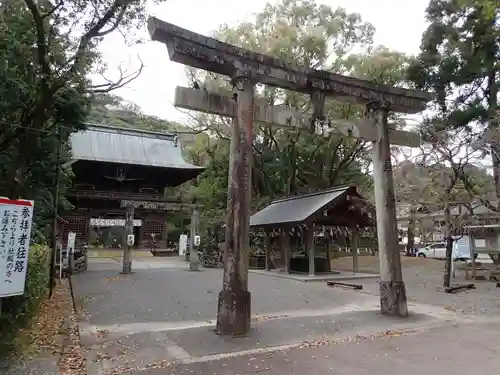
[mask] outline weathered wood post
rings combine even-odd
[[[227,218],[224,257],[224,266],[223,289],[219,294],[216,332],[219,334],[237,336],[246,335],[250,329],[251,305],[251,296],[248,290],[249,231],[249,224],[251,204],[251,173],[252,155],[254,100],[254,84],[250,71],[239,70],[232,79],[233,85],[236,90],[236,114],[232,131],[231,141],[228,189]]]
[[[378,140],[373,143],[373,149],[372,153],[376,210],[380,268],[380,306],[382,314],[400,316],[408,316],[406,291],[402,276],[400,255],[398,247],[398,234],[391,157],[390,151],[388,119],[389,107],[382,103],[372,103],[367,106],[368,112],[378,132]]]
[[[265,270],[270,272],[271,268],[271,251],[272,253],[271,239],[270,230],[266,228],[265,231],[265,239],[264,243],[265,251]]]
[[[191,216],[190,231],[189,246],[190,256],[189,271],[199,271],[199,264],[200,264],[198,248],[195,246],[194,239],[198,232],[199,218],[199,212],[197,207],[194,207]]]
[[[331,259],[332,243],[332,239],[329,228],[325,227],[324,232],[325,248],[326,254],[327,272],[331,272]]]
[[[127,243],[127,235],[133,235],[134,223],[134,208],[132,205],[128,205],[126,213],[125,234],[124,242],[123,259],[122,274],[128,274],[132,273],[132,246]]]
[[[286,226],[282,228],[281,236],[281,240],[282,254],[284,254],[284,270],[282,270],[286,273],[290,273],[290,266],[291,244],[291,240],[289,232],[289,227]]]
[[[309,276],[313,276],[316,274],[315,269],[315,247],[314,236],[315,228],[314,223],[311,223],[307,225],[306,236],[306,247],[308,256],[309,268]]]
[[[358,273],[359,267],[358,257],[359,241],[359,234],[357,226],[353,226],[351,229],[351,248],[353,259],[353,273]]]

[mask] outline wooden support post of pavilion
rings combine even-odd
[[[265,270],[270,272],[271,268],[271,262],[272,264],[271,258],[271,254],[272,250],[271,245],[271,237],[269,229],[266,228],[265,231],[264,243],[265,257]]]
[[[288,226],[284,226],[282,229],[281,234],[281,241],[282,253],[284,256],[284,272],[286,273],[290,273],[290,267],[291,245],[291,240]]]
[[[358,254],[359,244],[359,232],[357,227],[353,226],[351,229],[351,250],[353,258],[353,273],[355,274],[359,272]]]
[[[324,234],[326,242],[326,246],[325,250],[326,252],[327,268],[327,272],[331,272],[331,262],[332,242],[332,237],[329,230],[325,228]]]
[[[315,276],[316,273],[315,268],[315,243],[314,239],[315,225],[312,223],[307,225],[305,240],[306,240],[306,249],[308,258],[309,266],[309,276]]]

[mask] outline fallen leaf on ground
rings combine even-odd
[[[70,325],[68,333],[64,343],[64,349],[59,364],[59,375],[87,375],[86,366],[86,360],[85,349],[82,344],[80,339],[76,313],[73,305],[69,288],[67,288],[67,293],[66,297],[69,304],[69,308],[67,312],[69,318]]]
[[[303,342],[298,346],[301,348],[307,348],[324,346],[332,343],[332,340],[323,339],[320,339],[316,340],[307,340]]]
[[[119,280],[123,278],[122,276],[118,275],[116,276],[106,278],[106,281],[110,281]]]
[[[63,282],[57,284],[53,290],[52,298],[43,301],[37,313],[33,319],[29,327],[20,330],[16,337],[15,342],[16,351],[21,358],[34,355],[46,351],[52,352],[52,354],[60,354],[62,350],[63,339],[67,333],[67,327],[65,327],[65,321],[68,315],[68,311],[72,308],[72,303],[71,296],[69,296],[67,283],[64,279]]]
[[[96,336],[100,339],[105,339],[107,336],[109,332],[108,330],[102,329],[104,330],[99,330],[96,332]]]

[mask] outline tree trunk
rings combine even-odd
[[[443,286],[446,287],[450,287],[451,283],[451,264],[452,260],[453,244],[453,239],[451,235],[447,235],[446,240],[446,253],[445,268]]]
[[[453,241],[451,227],[451,215],[449,207],[446,203],[444,212],[445,216],[446,249],[445,268],[443,284],[444,288],[450,287],[451,283],[451,265],[452,259]]]
[[[488,54],[487,58],[488,64],[487,68],[489,72],[487,80],[487,87],[489,122],[489,128],[496,131],[500,130],[498,122],[493,120],[497,115],[498,103],[498,83],[496,82],[497,74],[496,63],[497,65],[497,55],[498,49],[496,40],[490,40],[490,47],[488,50]],[[491,144],[492,163],[493,167],[493,173],[497,202],[496,206],[500,211],[500,142],[497,137],[495,137]],[[493,19],[491,29],[492,33],[487,37],[491,38],[494,35],[493,30],[495,29],[496,19]]]

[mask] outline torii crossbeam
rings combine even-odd
[[[197,111],[205,113],[234,118],[236,114],[236,103],[232,97],[203,90],[177,86],[175,93],[174,106],[180,108]],[[262,103],[254,103],[254,121],[263,123],[271,126],[283,128],[304,127],[309,128],[312,120],[312,114],[306,114],[300,113],[292,108],[281,106],[269,106]],[[374,142],[378,140],[377,135],[377,129],[373,126],[372,122],[366,119],[352,119],[348,120],[340,119],[329,119],[329,129],[322,130],[329,130],[327,135],[332,133],[348,137],[356,138],[370,142]],[[389,128],[389,139],[391,144],[396,145],[410,147],[418,147],[421,141],[419,133],[417,133]]]

